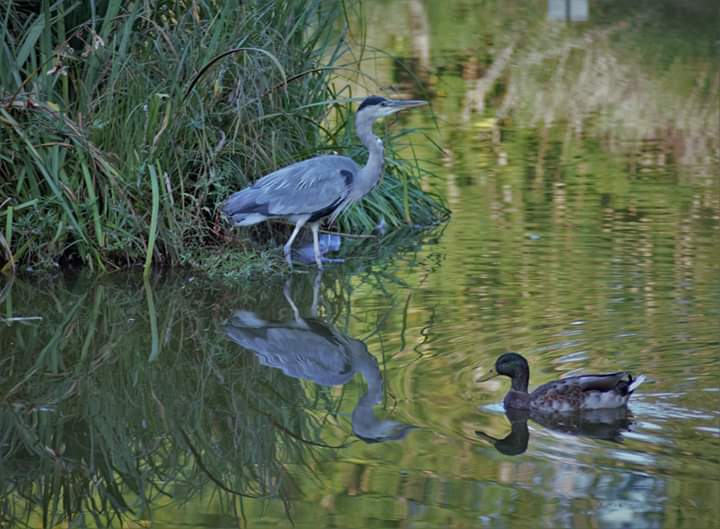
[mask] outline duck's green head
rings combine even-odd
[[[514,379],[517,377],[526,379],[529,371],[529,367],[525,358],[519,354],[510,352],[502,355],[496,360],[494,369],[484,376],[476,381],[481,382],[486,381],[499,375],[504,375]]]

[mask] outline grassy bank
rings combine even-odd
[[[144,263],[146,267],[205,262],[197,257],[226,246],[233,236],[216,207],[230,193],[275,168],[327,149],[353,154],[357,146],[350,127],[350,93],[333,86],[334,71],[354,67],[341,62],[345,51],[344,24],[355,13],[342,1],[191,2],[154,0],[149,2],[6,2],[0,9],[0,251],[0,268],[7,270],[19,264],[44,267],[74,263],[101,269]],[[393,161],[390,148],[389,174],[383,186],[362,206],[348,213],[341,228],[367,231],[380,216],[393,226],[409,221],[428,225],[443,211],[418,187],[419,171],[413,164]],[[263,227],[245,231],[232,247],[249,261],[284,227]],[[204,67],[228,50],[236,50],[204,71]],[[336,119],[326,120],[330,111]]]

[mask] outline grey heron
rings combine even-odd
[[[359,201],[377,185],[383,173],[384,157],[383,143],[372,131],[373,124],[378,119],[406,109],[424,105],[427,101],[417,100],[393,100],[378,96],[368,96],[359,106],[355,117],[357,135],[369,152],[367,163],[362,168],[350,157],[334,155],[322,155],[298,162],[277,170],[261,178],[251,186],[233,194],[222,204],[222,212],[232,220],[234,225],[247,226],[271,219],[285,220],[295,225],[290,237],[284,246],[284,253],[288,264],[292,266],[291,250],[293,242],[304,225],[309,224],[313,235],[314,255],[317,266],[322,270],[322,262],[318,239],[319,226],[328,217],[332,223],[342,211],[354,202]]]
[[[284,295],[293,312],[293,318],[282,321],[267,321],[253,311],[245,310],[236,311],[225,326],[226,335],[234,342],[253,353],[262,365],[281,370],[287,376],[308,380],[323,386],[345,385],[359,372],[367,383],[367,391],[359,400],[352,412],[351,418],[353,434],[367,442],[378,442],[402,439],[413,426],[389,419],[380,419],[375,416],[373,407],[382,401],[384,396],[382,375],[376,359],[369,352],[365,343],[342,333],[332,325],[317,317],[318,293],[319,283],[316,279],[313,298],[312,317],[304,319],[290,296],[289,282],[285,287]]]

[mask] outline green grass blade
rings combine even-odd
[[[152,198],[152,203],[151,220],[148,237],[146,258],[144,268],[144,277],[148,278],[151,273],[154,249],[157,236],[160,191],[158,179],[158,172],[153,164],[148,167],[151,180]]]
[[[150,363],[155,362],[159,357],[159,345],[158,318],[152,288],[149,279],[146,275],[143,281],[150,325],[151,337],[151,350],[148,359]]]
[[[34,52],[36,44],[45,30],[46,17],[42,14],[38,16],[29,29],[26,34],[22,44],[16,55],[15,62],[17,68],[21,68],[29,58],[30,54]]]
[[[95,192],[95,186],[88,167],[86,163],[82,163],[81,168],[83,175],[93,216],[96,238],[99,249],[102,249],[104,245],[104,235],[100,213],[98,205],[97,196]]]

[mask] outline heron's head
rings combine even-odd
[[[373,120],[390,115],[405,109],[421,106],[427,104],[427,101],[421,100],[395,100],[389,99],[379,96],[369,96],[362,101],[357,111],[358,118],[368,119]]]

